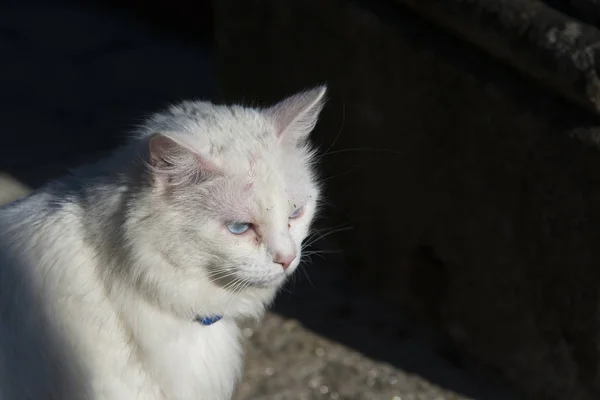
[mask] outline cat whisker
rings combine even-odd
[[[312,231],[313,232],[319,232],[330,229],[336,229],[349,226],[346,224],[340,224],[338,225],[330,227],[317,228],[313,228]]]
[[[341,224],[335,226],[329,227],[317,228],[313,228],[309,234],[308,237],[314,236],[314,235],[325,232],[329,232],[333,230],[342,229],[352,228],[352,226],[347,224]]]
[[[236,290],[237,286],[243,282],[243,279],[238,277],[231,282],[225,285],[223,288],[224,291],[228,291],[228,292]]]
[[[335,229],[326,233],[321,234],[317,237],[311,237],[311,235],[310,234],[308,238],[309,240],[302,246],[306,247],[310,246],[316,242],[323,239],[324,238],[333,234],[351,230],[354,228],[352,227],[347,227],[345,228]]]
[[[320,254],[339,254],[343,252],[340,250],[305,250],[305,252],[307,255]]]
[[[290,290],[290,292],[294,290],[295,288],[296,283],[298,278],[297,277],[297,273],[293,273],[295,274],[292,274],[290,279],[292,288],[292,290]],[[299,269],[300,267],[300,263],[298,267]]]
[[[227,272],[234,272],[234,269],[230,268],[220,268],[216,269],[213,269],[209,271],[212,274]]]
[[[237,271],[234,271],[229,270],[225,271],[219,271],[215,273],[212,273],[208,274],[208,277],[212,280],[217,280],[222,279],[227,277],[232,276],[237,274]]]
[[[216,301],[221,299],[224,296],[228,295],[232,288],[233,288],[239,284],[241,280],[240,278],[236,278],[222,287],[222,289],[221,293],[217,296],[212,298],[209,302],[206,308],[210,308],[209,306],[213,305]]]
[[[335,232],[342,230],[346,230],[353,229],[353,226],[351,226],[346,224],[342,224],[337,226],[331,227],[327,227],[319,229],[314,229],[310,236],[313,236],[317,234]]]
[[[331,151],[331,150],[335,145],[340,137],[345,123],[346,117],[346,107],[344,102],[342,102],[342,121],[339,129],[334,140],[323,154],[319,159],[321,159]]]
[[[379,148],[345,148],[347,149],[342,149],[331,151],[323,155],[323,157],[325,156],[342,153],[349,152],[359,151],[368,152],[381,153],[393,155],[403,155],[404,153],[400,151],[396,151],[387,149]]]
[[[287,293],[292,294],[293,291],[289,289],[286,288],[285,285],[283,286],[279,289]],[[291,280],[293,287],[295,284],[295,278],[293,274]]]
[[[298,268],[302,271],[304,275],[307,279],[311,286],[315,289],[317,288],[315,284],[314,284],[305,268],[304,268],[306,264],[301,262]]]
[[[220,299],[225,296],[232,296],[232,291],[234,297],[235,293],[235,292],[239,286],[243,283],[242,279],[238,278],[236,278],[231,282],[227,284],[222,288],[223,290],[218,297],[212,299],[210,303],[214,303],[215,301]],[[227,305],[224,310],[224,314],[226,312],[229,307],[229,306],[233,300],[233,296],[232,298]]]
[[[244,279],[240,279],[240,285],[239,285],[234,289],[233,294],[228,304],[225,308],[224,314],[225,313],[227,313],[228,309],[241,294],[251,283],[251,282]]]
[[[360,169],[360,165],[357,166],[353,168],[348,171],[333,175],[329,176],[325,178],[320,179],[320,182],[324,182],[343,176],[348,175]]]
[[[313,254],[309,253],[308,253],[307,252],[306,257],[311,264],[313,261],[311,256],[315,255],[321,258],[325,259],[325,257],[323,255],[319,254],[311,253]]]

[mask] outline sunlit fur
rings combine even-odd
[[[66,178],[50,184],[26,198],[0,209],[0,400],[48,399],[167,400],[229,400],[243,365],[237,321],[244,318],[259,318],[287,277],[294,272],[300,260],[301,245],[317,209],[319,191],[312,168],[313,154],[306,140],[316,122],[323,103],[325,88],[318,88],[293,96],[267,109],[219,106],[204,102],[184,102],[150,118],[133,141],[105,161],[78,170]],[[230,222],[249,222],[253,228],[239,236],[226,229]],[[224,315],[222,320],[208,327],[193,321],[196,316]],[[278,257],[295,255],[287,270],[277,263]],[[289,218],[297,209],[303,209],[297,218]]]

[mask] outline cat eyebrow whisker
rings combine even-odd
[[[340,137],[345,123],[346,117],[346,107],[345,102],[342,102],[342,121],[339,129],[334,140],[331,144],[323,154],[323,156],[327,155],[329,152],[335,145]]]
[[[349,170],[348,171],[333,175],[320,179],[321,182],[324,182],[347,175],[359,170],[361,167],[362,166],[358,165],[353,168]]]

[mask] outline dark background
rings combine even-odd
[[[193,8],[177,2],[162,3],[83,1],[3,0],[0,4],[0,93],[3,144],[0,148],[0,168],[35,187],[47,179],[63,173],[66,168],[88,161],[98,153],[112,149],[124,140],[128,131],[147,114],[183,98],[214,98],[216,86],[212,39],[212,14],[208,2],[194,2]]]

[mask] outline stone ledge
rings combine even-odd
[[[594,26],[573,18],[549,6],[542,1],[504,0],[394,0],[403,4],[439,25],[450,29],[466,40],[476,45],[482,50],[515,68],[571,100],[600,115],[600,80],[598,75],[600,56],[600,31]],[[571,2],[583,10],[587,10],[592,6],[589,0]]]
[[[30,189],[19,181],[11,177],[10,175],[0,172],[0,205],[6,204],[13,201],[26,195],[30,192]]]

